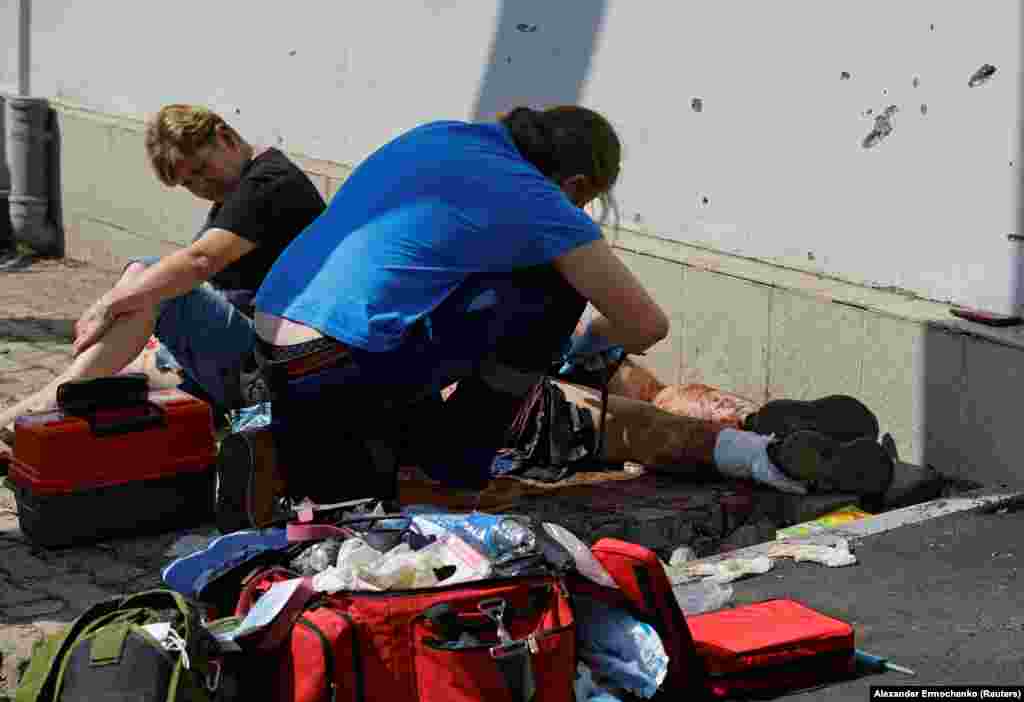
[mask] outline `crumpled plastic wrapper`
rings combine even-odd
[[[834,547],[825,545],[780,543],[772,545],[769,549],[768,555],[774,558],[792,557],[796,562],[811,561],[830,567],[841,567],[857,563],[857,557],[849,550],[849,544],[846,538],[838,541]]]
[[[728,583],[748,575],[753,575],[766,573],[774,567],[774,563],[770,558],[763,556],[752,558],[734,558],[712,563],[695,563],[686,565],[684,570],[687,574],[706,578],[718,583]]]

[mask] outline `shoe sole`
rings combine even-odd
[[[277,471],[272,436],[267,429],[231,434],[221,442],[216,469],[218,484],[215,513],[217,527],[223,534],[240,530],[265,527],[277,522],[277,499],[285,495],[286,484]]]
[[[798,431],[784,439],[772,448],[770,455],[777,466],[792,478],[808,482],[823,490],[854,493],[860,496],[882,495],[891,485],[894,473],[893,459],[875,440],[863,437],[844,443],[836,441],[825,435],[814,431]]]
[[[816,431],[841,442],[848,442],[865,436],[873,441],[878,439],[880,426],[873,412],[857,399],[846,395],[832,395],[811,401],[789,400],[774,400],[767,403],[744,422],[745,429],[764,435],[775,435],[780,438],[802,430]]]

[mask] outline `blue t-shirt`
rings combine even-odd
[[[447,121],[427,124],[412,130],[377,150],[351,174],[325,211],[286,248],[268,273],[255,299],[256,309],[304,324],[355,347],[371,351],[391,351],[399,345],[407,328],[439,306],[471,273],[505,272],[544,263],[602,236],[598,224],[520,154],[504,125]]]

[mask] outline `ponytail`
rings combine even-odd
[[[500,121],[507,127],[517,148],[526,160],[533,164],[544,176],[558,183],[575,175],[586,175],[598,192],[604,214],[617,211],[610,192],[620,174],[621,144],[615,130],[602,115],[586,108],[571,105],[554,107],[541,111],[519,106],[501,117]]]
[[[525,107],[517,107],[500,119],[509,130],[517,147],[526,160],[530,161],[545,177],[554,178],[557,172],[556,147],[552,140],[552,135],[544,117],[544,113]]]

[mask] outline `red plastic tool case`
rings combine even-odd
[[[717,698],[753,697],[816,686],[848,676],[855,671],[854,631],[850,624],[818,612],[794,600],[774,599],[686,618],[698,655],[704,662],[710,691]]]
[[[21,531],[40,546],[58,547],[97,541],[120,534],[161,531],[201,523],[213,514],[213,469],[216,453],[211,406],[176,388],[149,392],[148,403],[96,411],[87,417],[56,410],[19,417],[15,424],[15,449],[9,475],[17,499]]]

